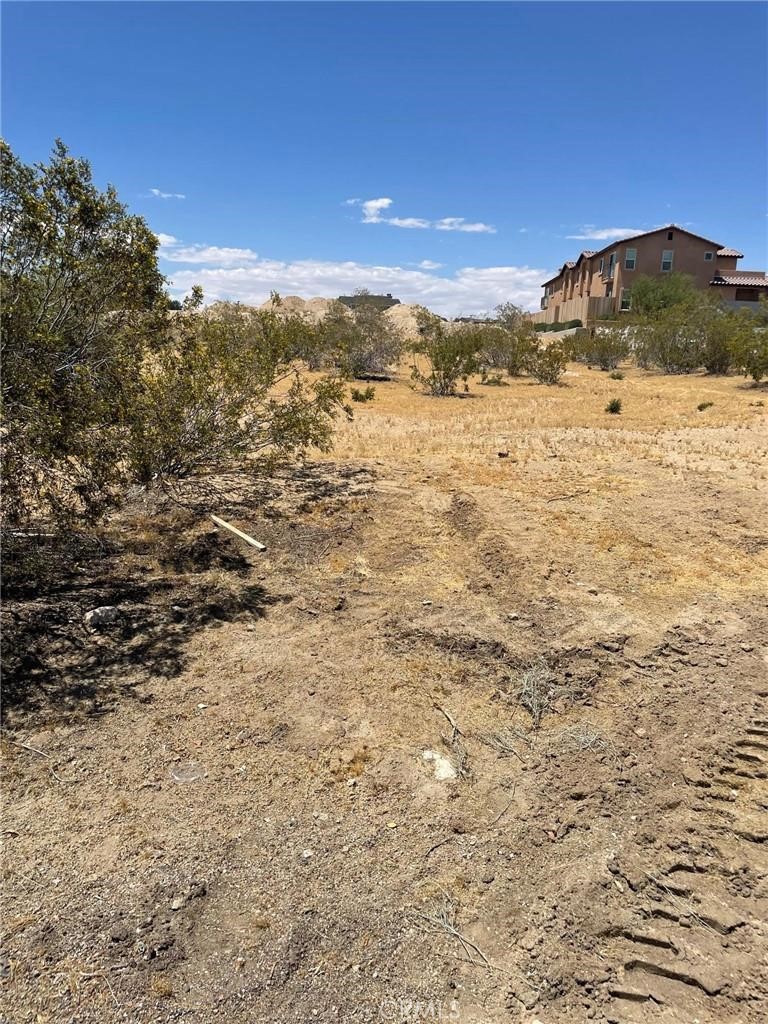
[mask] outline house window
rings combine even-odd
[[[714,252],[710,251],[704,253],[704,260],[707,261],[712,261],[714,258]]]
[[[673,250],[663,250],[661,262],[661,272],[668,272],[672,270],[673,262]]]
[[[636,270],[637,252],[637,248],[627,248],[625,251],[625,262],[624,266],[625,270]]]
[[[759,298],[758,289],[744,288],[735,288],[734,301],[754,302],[758,302]]]
[[[606,287],[605,297],[610,299],[613,295],[613,284],[609,283]]]
[[[623,311],[627,311],[631,309],[630,293],[630,289],[623,288],[621,292],[621,302],[620,309]]]
[[[667,234],[667,240],[673,240],[673,233],[672,231],[668,231]]]
[[[601,257],[599,263],[599,273],[602,274],[604,266],[604,259],[605,258]]]
[[[615,252],[609,256],[608,273],[608,277],[613,278],[616,255]]]

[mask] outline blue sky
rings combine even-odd
[[[44,160],[56,135],[91,162],[98,183],[113,182],[123,200],[163,237],[162,266],[177,293],[200,281],[209,297],[262,301],[273,287],[284,294],[332,295],[363,285],[449,313],[481,312],[506,299],[534,306],[549,272],[585,248],[602,248],[613,232],[643,230],[671,221],[743,251],[746,268],[766,267],[766,5],[754,3],[215,3],[4,3],[3,8],[3,135],[25,161]]]

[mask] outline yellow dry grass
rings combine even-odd
[[[657,600],[666,607],[694,599],[697,592],[756,593],[768,585],[763,523],[768,504],[768,393],[737,377],[671,376],[631,368],[622,380],[573,364],[559,387],[546,387],[522,377],[498,388],[471,381],[469,397],[433,398],[412,387],[405,369],[394,381],[377,384],[374,402],[355,406],[354,421],[339,425],[331,460],[368,462],[378,466],[382,489],[402,494],[402,509],[411,509],[412,521],[399,524],[405,538],[415,541],[448,590],[454,589],[457,548],[430,533],[430,507],[439,495],[466,494],[477,504],[485,533],[496,532],[513,556],[524,551],[529,572],[563,574],[563,586],[610,588],[630,610]],[[622,414],[610,416],[604,408],[611,397],[622,398]],[[704,412],[696,409],[701,402],[713,402]],[[414,586],[422,570],[413,567]]]

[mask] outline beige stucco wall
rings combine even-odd
[[[673,250],[672,271],[692,276],[697,287],[705,291],[718,269],[735,269],[738,257],[717,257],[717,246],[674,228],[665,228],[627,242],[619,242],[616,246],[583,261],[579,266],[566,270],[552,284],[554,291],[549,300],[548,309],[534,315],[535,322],[551,322],[579,318],[584,320],[597,314],[588,309],[587,299],[605,299],[600,305],[601,310],[610,305],[617,313],[620,308],[622,289],[631,289],[632,284],[639,276],[662,276],[661,263],[663,250]],[[609,279],[600,274],[599,267],[602,258],[606,269],[612,252],[616,258],[613,278]],[[635,270],[626,270],[624,265],[627,248],[634,248],[637,254]],[[612,285],[612,301],[605,300],[607,290]],[[714,252],[714,259],[708,261],[704,258],[706,252]],[[576,307],[577,302],[580,312],[572,312]],[[673,238],[667,238],[670,230]]]

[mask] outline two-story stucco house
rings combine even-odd
[[[533,314],[533,321],[550,323],[579,319],[583,322],[631,309],[631,283],[639,276],[658,276],[678,271],[692,277],[697,287],[715,293],[720,300],[733,305],[757,305],[761,294],[768,296],[768,278],[764,271],[737,270],[737,261],[743,257],[741,253],[720,243],[688,231],[673,224],[648,232],[613,242],[598,251],[586,250],[574,261],[565,262],[556,276],[545,282],[540,312]]]

